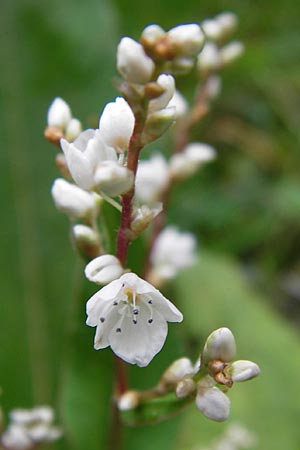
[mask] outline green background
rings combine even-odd
[[[224,72],[222,96],[215,102],[212,112],[199,127],[194,128],[192,138],[209,142],[218,149],[218,159],[173,194],[169,216],[169,221],[197,234],[199,241],[199,265],[182,275],[169,289],[169,298],[177,302],[186,317],[182,327],[172,326],[166,346],[147,369],[130,369],[133,387],[149,387],[156,383],[162,370],[175,358],[186,354],[195,360],[207,335],[218,326],[230,326],[236,336],[239,358],[256,360],[263,369],[260,378],[248,384],[235,386],[230,395],[232,402],[231,421],[239,421],[258,435],[260,448],[265,450],[300,449],[299,359],[300,285],[299,243],[300,231],[300,188],[299,165],[300,111],[300,6],[296,0],[177,1],[152,2],[95,0],[75,1],[2,0],[0,7],[0,74],[1,252],[0,379],[3,409],[7,412],[14,407],[31,407],[37,404],[52,404],[57,411],[58,421],[65,427],[65,438],[52,448],[96,450],[105,449],[110,421],[110,397],[113,380],[113,360],[110,349],[95,353],[92,347],[94,330],[85,326],[85,301],[95,290],[82,276],[83,266],[68,242],[68,220],[54,209],[49,192],[53,180],[57,175],[54,160],[55,151],[43,138],[47,107],[55,96],[63,96],[86,127],[94,126],[105,103],[117,96],[111,80],[115,75],[115,50],[121,35],[129,35],[137,39],[145,24],[158,23],[167,29],[178,23],[202,20],[223,10],[233,10],[240,17],[240,27],[236,35],[246,46],[245,56]],[[222,432],[224,425],[209,422],[192,406],[182,414],[158,425],[124,430],[122,449],[189,450],[208,443]],[[179,81],[179,85],[190,101],[192,97],[192,77]],[[132,247],[131,261],[134,266],[141,246],[136,242]]]

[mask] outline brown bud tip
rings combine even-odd
[[[154,82],[149,82],[145,87],[145,96],[149,99],[154,99],[160,96],[164,91],[164,89],[158,83]]]
[[[64,137],[64,135],[62,131],[59,128],[55,127],[47,127],[44,132],[44,135],[47,140],[52,143],[58,146],[60,146],[60,139]]]
[[[223,372],[220,372],[216,374],[214,378],[217,383],[224,385],[230,388],[233,384],[233,383],[232,379],[226,376]]]
[[[223,361],[219,360],[211,360],[208,365],[208,367],[212,375],[219,374],[217,373],[222,372],[226,365]]]

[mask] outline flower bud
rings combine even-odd
[[[148,113],[152,113],[156,111],[161,110],[166,107],[172,98],[174,94],[175,90],[175,81],[172,75],[161,74],[158,78],[157,81],[158,86],[160,86],[162,90],[162,94],[156,98],[152,100],[150,100],[148,108]]]
[[[106,144],[114,148],[118,152],[122,153],[128,149],[130,139],[133,132],[135,121],[134,115],[129,105],[122,97],[118,97],[114,102],[111,102],[106,105],[101,115],[99,122],[100,134]]]
[[[124,411],[131,410],[137,407],[139,403],[139,396],[138,392],[134,391],[128,391],[121,395],[121,396],[118,401],[118,408],[120,411]]]
[[[170,162],[170,174],[174,180],[182,180],[188,177],[193,175],[198,169],[202,163],[210,161],[215,158],[215,150],[210,145],[202,143],[189,143],[185,148],[183,152],[175,154],[171,157]]]
[[[201,383],[198,383],[198,389],[196,398],[195,402],[198,409],[208,418],[217,421],[221,422],[226,420],[229,416],[230,410],[230,400],[221,390],[216,387],[212,387],[208,388],[202,387]]]
[[[232,41],[220,50],[220,54],[221,64],[225,66],[230,64],[240,57],[243,54],[244,50],[244,45],[239,41]]]
[[[177,26],[173,28],[168,31],[168,38],[169,44],[173,49],[176,56],[193,57],[197,55],[201,49],[204,42],[205,37],[199,25],[194,23],[195,24],[186,24]]]
[[[167,369],[164,373],[161,379],[161,381],[165,384],[170,385],[174,385],[178,383],[178,382],[182,380],[182,378],[188,375],[193,375],[193,366],[189,358],[183,357],[179,359],[174,361]]]
[[[238,20],[237,15],[229,11],[225,11],[216,16],[216,20],[220,26],[222,31],[222,38],[226,37],[232,33],[236,28],[238,24]]]
[[[98,284],[106,284],[120,277],[124,272],[124,270],[119,260],[116,256],[107,254],[97,257],[89,262],[85,268],[85,276],[91,281]]]
[[[188,109],[188,104],[186,100],[182,94],[177,90],[175,90],[174,94],[167,106],[168,107],[175,107],[176,113],[176,119],[183,116],[187,113]]]
[[[195,60],[194,62],[194,58],[184,57],[177,57],[168,63],[167,68],[173,73],[177,75],[182,75],[186,74],[191,71],[191,70],[194,66]]]
[[[234,361],[226,370],[226,375],[228,371],[228,374],[235,383],[235,381],[239,382],[246,381],[255,377],[259,375],[260,371],[260,369],[258,365],[251,361],[243,360],[237,360],[239,361]]]
[[[164,157],[160,154],[155,154],[148,160],[141,160],[138,165],[136,177],[135,198],[141,203],[145,203],[150,204],[154,202],[159,201],[162,194],[169,184],[169,172],[168,165]]]
[[[148,116],[142,136],[142,141],[143,145],[150,143],[162,136],[167,130],[175,121],[176,113],[175,107],[169,107],[152,113]]]
[[[235,355],[236,351],[235,339],[232,333],[229,329],[224,327],[216,330],[211,333],[207,339],[202,353],[202,360],[205,365],[212,360],[220,360],[224,362],[228,362],[232,361]]]
[[[201,24],[201,26],[205,34],[206,38],[211,40],[214,41],[219,41],[222,35],[222,26],[220,22],[214,18],[211,19],[208,19],[204,20]]]
[[[61,97],[56,97],[51,104],[48,110],[47,119],[47,123],[49,127],[55,127],[64,130],[67,126],[70,121],[71,121],[72,117],[71,111],[69,106]]]
[[[147,56],[141,44],[128,37],[123,37],[118,45],[117,54],[117,68],[121,75],[129,82],[143,84],[147,83],[151,78],[154,68],[154,64],[151,58]]]
[[[201,72],[213,72],[219,70],[221,63],[220,51],[217,46],[217,45],[212,42],[206,42],[202,50],[198,56],[197,61],[197,68],[201,74]]]
[[[147,26],[143,31],[141,35],[141,42],[146,51],[147,52],[152,53],[155,47],[161,40],[165,35],[166,34],[164,30],[160,26],[156,24],[152,24],[152,25]]]
[[[162,210],[162,203],[157,202],[151,205],[151,207],[148,205],[143,205],[133,211],[131,225],[129,233],[130,233],[130,239],[132,240],[139,236],[149,225],[153,220]]]
[[[179,398],[184,398],[190,395],[194,392],[196,388],[196,384],[194,380],[192,378],[186,377],[179,381],[176,387],[176,396]]]
[[[78,250],[84,257],[88,257],[88,259],[92,259],[98,256],[101,251],[101,239],[100,235],[91,228],[85,225],[78,224],[72,227],[74,241]]]
[[[61,178],[54,181],[51,191],[54,202],[57,209],[66,214],[72,218],[84,218],[91,215],[95,213],[97,209],[96,197],[93,193],[89,193],[73,184],[72,184]]]
[[[72,118],[68,124],[66,128],[65,135],[66,139],[71,142],[75,140],[80,134],[82,131],[82,127],[81,123],[78,119],[74,118]]]
[[[133,172],[115,161],[108,160],[104,161],[97,166],[94,176],[95,181],[100,190],[105,194],[110,197],[114,197],[123,194],[131,189],[133,185],[134,177]]]

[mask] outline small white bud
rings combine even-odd
[[[244,45],[239,41],[233,41],[222,48],[221,47],[220,53],[220,57],[222,65],[228,65],[230,64],[240,57],[244,52]]]
[[[91,281],[98,284],[106,284],[120,277],[124,272],[124,270],[119,260],[116,256],[107,254],[98,257],[89,262],[85,268],[85,276]]]
[[[77,224],[72,228],[74,237],[77,242],[80,242],[85,244],[94,245],[99,243],[99,237],[97,233],[91,228],[85,225],[79,224]]]
[[[178,180],[182,180],[188,177],[193,175],[203,163],[208,162],[214,159],[216,154],[214,148],[207,144],[203,143],[198,143],[194,142],[196,143],[191,143],[186,146],[183,152],[175,154],[171,157],[169,165],[170,167],[170,173],[173,179]]]
[[[199,25],[194,23],[195,24],[185,24],[177,26],[169,30],[167,34],[169,40],[169,44],[174,48],[176,56],[193,57],[197,55],[201,49],[204,42],[205,37]]]
[[[121,165],[117,162],[108,160],[103,162],[97,166],[94,176],[95,181],[101,193],[101,191],[105,194],[110,197],[114,197],[123,194],[131,189],[133,185],[134,177],[133,172],[125,167]]]
[[[221,63],[220,51],[217,46],[217,45],[212,42],[206,42],[202,50],[198,56],[197,61],[197,67],[200,72],[216,71],[219,70]]]
[[[196,384],[194,380],[192,378],[186,377],[179,381],[176,387],[176,396],[179,398],[184,398],[190,395],[194,392],[196,388]]]
[[[11,424],[3,433],[1,437],[1,443],[5,449],[10,450],[28,450],[31,448],[32,442],[28,435],[26,428],[24,426],[17,424]]]
[[[196,398],[195,402],[198,409],[208,418],[217,421],[221,422],[226,420],[229,416],[230,410],[230,400],[221,390],[216,387],[212,387],[208,388],[202,387],[201,383],[198,383],[198,389]]]
[[[210,19],[207,19],[202,22],[201,25],[207,39],[209,39],[213,41],[217,41],[221,38],[222,34],[222,26],[220,22],[214,18]]]
[[[160,26],[156,24],[151,24],[153,25],[148,25],[143,31],[141,35],[141,41],[142,43],[146,48],[153,47],[164,37],[165,33],[165,31]]]
[[[58,97],[53,100],[48,110],[47,119],[47,123],[49,127],[56,127],[64,131],[70,121],[71,121],[72,117],[71,111],[69,106],[62,98]]]
[[[195,62],[194,58],[184,57],[176,57],[174,60],[170,61],[167,67],[171,72],[177,75],[182,75],[186,74],[192,70],[190,69],[193,69]]]
[[[175,107],[169,107],[152,113],[148,116],[142,136],[142,141],[143,145],[150,143],[162,136],[175,121],[176,117],[176,111]]]
[[[222,38],[227,36],[233,32],[237,27],[238,23],[238,20],[237,15],[232,12],[226,11],[225,11],[216,16],[216,20],[219,24],[221,28],[222,32]]]
[[[171,75],[161,74],[158,78],[156,82],[163,90],[163,93],[158,97],[154,99],[149,102],[148,111],[150,113],[152,113],[156,111],[161,110],[167,106],[173,96],[175,91],[175,81],[173,76]]]
[[[144,84],[148,82],[151,78],[154,68],[154,63],[152,59],[147,56],[141,44],[128,37],[123,37],[118,45],[117,54],[117,68],[121,75],[128,81],[134,83]]]
[[[193,375],[193,366],[189,358],[185,357],[183,357],[177,360],[176,360],[167,368],[162,377],[162,381],[167,384],[177,384],[180,380],[181,382],[182,378],[188,375]]]
[[[169,174],[168,165],[164,157],[160,154],[155,154],[148,160],[141,160],[138,165],[136,177],[135,197],[139,202],[148,204],[154,202],[159,201],[162,194],[169,184]]]
[[[207,339],[202,353],[202,360],[205,364],[212,360],[219,360],[224,362],[228,362],[232,361],[235,355],[236,351],[236,346],[234,337],[232,333],[229,329],[224,327],[216,330],[211,333]]]
[[[134,115],[129,105],[122,97],[118,97],[114,102],[111,102],[106,105],[100,117],[99,124],[100,132],[101,136],[106,144],[113,147],[118,152],[122,153],[128,149],[130,139],[133,132],[135,121]]]
[[[54,202],[57,209],[66,214],[72,218],[80,218],[89,216],[95,213],[97,209],[96,199],[95,195],[84,190],[73,184],[72,184],[61,178],[54,181],[51,191]]]
[[[151,205],[152,206],[147,205],[143,205],[133,211],[130,231],[132,234],[131,239],[134,239],[140,235],[149,225],[153,220],[162,210],[162,203],[157,202]]]
[[[235,381],[239,382],[246,381],[255,377],[259,375],[260,371],[260,370],[259,366],[255,363],[251,361],[243,360],[237,360],[232,363],[228,368],[228,373],[233,381],[236,382]]]
[[[65,136],[68,141],[73,141],[79,136],[82,131],[82,126],[81,122],[77,119],[76,118],[72,118],[66,127]]]
[[[119,398],[118,403],[118,408],[120,411],[124,411],[131,410],[137,407],[139,403],[139,394],[135,391],[127,391]]]

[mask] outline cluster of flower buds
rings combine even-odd
[[[1,436],[0,447],[9,450],[30,450],[38,447],[43,444],[57,440],[62,436],[62,432],[61,428],[52,425],[54,418],[54,414],[52,408],[46,406],[42,406],[31,409],[16,409],[11,411],[9,415],[10,422],[9,422],[8,426]]]
[[[47,127],[45,131],[45,135],[48,140],[58,145],[60,140],[63,137],[69,141],[73,141],[80,134],[82,130],[82,126],[80,121],[76,118],[72,117],[72,113],[69,105],[60,97],[56,97],[51,104],[48,110],[47,119]]]
[[[206,38],[204,46],[197,59],[197,68],[199,73],[207,77],[208,74],[217,73],[224,67],[235,61],[244,51],[244,47],[242,43],[236,40],[223,44],[231,35],[235,30],[237,26],[237,18],[235,14],[230,12],[224,12],[211,19],[204,20],[201,24],[201,26],[204,31]]]
[[[194,366],[188,358],[181,358],[172,363],[164,373],[158,385],[153,391],[153,397],[165,395],[169,392],[174,391],[179,399],[190,398],[191,400],[195,399],[195,403],[198,409],[208,418],[217,421],[224,421],[229,417],[230,409],[230,401],[228,397],[225,393],[232,386],[234,382],[242,382],[256,377],[260,371],[258,365],[251,361],[241,360],[234,361],[236,350],[235,340],[231,331],[227,328],[220,328],[212,333],[207,339],[200,357]],[[119,409],[132,409],[138,406],[143,400],[143,393],[136,392],[135,396],[132,390],[129,397],[120,397],[119,404]]]

